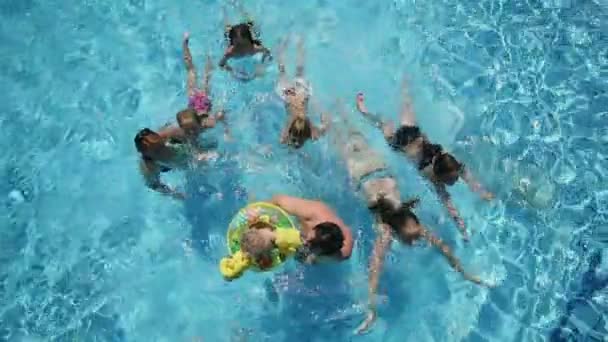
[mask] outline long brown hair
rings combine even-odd
[[[311,124],[309,119],[305,117],[297,117],[292,123],[288,130],[288,134],[290,139],[291,144],[297,147],[302,146],[307,139],[311,138],[312,134],[312,129]]]
[[[138,152],[144,154],[146,147],[144,143],[145,140],[149,140],[151,139],[155,141],[159,141],[162,139],[158,133],[148,128],[142,128],[137,134],[134,139],[134,143],[136,148]]]
[[[385,198],[380,198],[373,207],[370,207],[379,217],[382,222],[389,225],[396,231],[409,219],[413,219],[416,223],[420,223],[417,217],[412,211],[419,202],[419,198],[415,198],[403,203],[402,203],[396,210],[392,202]]]

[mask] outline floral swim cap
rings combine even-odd
[[[208,113],[211,109],[211,102],[209,98],[205,92],[200,91],[196,91],[193,96],[190,97],[188,106],[196,111],[198,114],[203,113]]]

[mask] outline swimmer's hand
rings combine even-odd
[[[225,123],[226,121],[226,111],[223,109],[222,109],[217,112],[216,111],[215,118],[216,122],[220,122]]]
[[[473,275],[466,275],[466,279],[478,285],[488,288],[495,288],[496,286],[496,284],[489,282],[483,280],[477,276]]]
[[[327,113],[323,112],[322,111],[320,115],[321,125],[323,126],[327,126],[328,128],[331,124],[331,120],[328,118],[329,116]]]
[[[281,140],[279,140],[281,144],[286,144],[288,140],[288,132],[289,131],[285,130],[281,133],[280,139]]]
[[[459,216],[458,212],[454,206],[451,200],[445,194],[445,190],[442,188],[439,189],[440,193],[450,215],[453,219],[462,235],[465,242],[469,242],[469,239],[464,220]]]
[[[367,107],[366,107],[365,103],[364,94],[360,92],[356,95],[356,107],[358,111],[365,114],[368,113]]]
[[[220,122],[223,124],[224,128],[224,132],[223,136],[225,141],[228,142],[232,141],[232,136],[231,138],[230,130],[228,126],[226,114],[226,110],[222,109],[215,114],[215,120],[216,122]]]
[[[463,238],[463,239],[465,242],[469,242],[469,238],[464,221],[462,218],[458,217],[456,220],[457,225],[462,234]]]
[[[183,43],[184,54],[183,58],[186,65],[186,66],[190,67],[193,63],[191,54],[189,51],[189,46],[188,48],[189,42],[189,36],[190,38],[189,32],[185,32],[184,34]]]
[[[375,321],[377,316],[375,310],[369,310],[366,318],[359,326],[356,330],[356,334],[362,334],[367,333]]]
[[[150,183],[148,185],[148,187],[164,195],[169,196],[175,199],[182,200],[184,200],[186,197],[185,193],[180,192],[172,188],[167,185],[157,181],[158,182]]]
[[[268,48],[262,46],[260,47],[256,50],[262,52],[262,63],[264,63],[272,61],[273,58],[271,52]]]

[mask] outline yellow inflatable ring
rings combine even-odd
[[[289,214],[279,207],[273,204],[265,202],[256,202],[250,204],[243,208],[234,216],[229,225],[227,232],[227,244],[228,252],[231,256],[241,252],[241,236],[251,225],[257,222],[263,222],[267,223],[275,229],[279,228],[288,229],[297,229]],[[286,256],[281,254],[278,249],[272,252],[272,263],[270,267],[261,267],[253,261],[252,269],[259,271],[265,271],[272,269],[281,264],[286,260]]]

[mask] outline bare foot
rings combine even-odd
[[[363,93],[358,93],[356,97],[356,106],[358,110],[362,113],[366,113],[368,112],[367,108],[365,104],[365,101]]]

